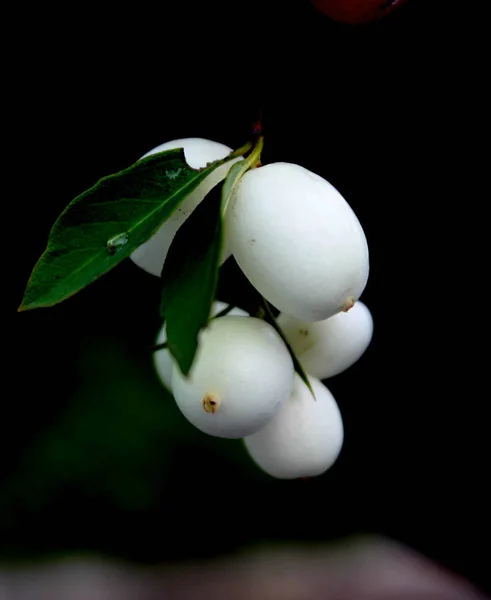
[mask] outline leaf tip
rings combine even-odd
[[[179,346],[175,344],[174,340],[172,339],[173,335],[168,330],[167,337],[167,347],[171,355],[174,359],[182,375],[188,379],[194,359],[195,353],[192,354],[192,356],[188,356],[183,352]]]
[[[176,359],[177,362],[179,366],[180,371],[184,378],[188,379],[189,377],[190,372],[192,364],[192,362],[181,360]]]
[[[313,389],[308,376],[306,374],[305,377],[305,381],[304,381],[314,400],[315,401],[317,400]]]
[[[18,313],[27,311],[28,310],[32,307],[31,306],[28,302],[27,304],[26,301],[25,297],[24,297],[21,302],[17,309],[17,311]]]

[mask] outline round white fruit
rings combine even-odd
[[[202,432],[218,437],[240,438],[255,432],[265,426],[291,394],[294,373],[292,359],[283,341],[271,325],[255,317],[224,316],[211,321],[208,327],[201,332],[196,356],[188,378],[183,375],[176,364],[172,370],[172,392],[179,408],[187,419]]]
[[[162,384],[169,390],[171,390],[171,379],[174,362],[172,356],[167,348],[163,348],[163,349],[156,351],[153,356],[155,370]],[[163,344],[167,341],[166,326],[164,322],[159,332],[155,341],[155,345]],[[211,315],[214,316],[226,308],[227,304],[219,301],[215,301],[212,307]],[[247,312],[235,306],[228,314],[238,316],[249,316]]]
[[[282,404],[278,413],[264,428],[252,435],[245,437],[244,441],[249,454],[258,466],[271,476],[282,479],[291,479],[321,475],[331,467],[339,456],[344,441],[344,431],[342,419],[337,403],[329,390],[316,378],[308,376],[315,395],[315,400],[306,386],[296,374],[292,393],[287,402]]]
[[[326,319],[343,310],[348,310],[359,297],[366,286],[369,270],[369,256],[367,242],[362,226],[351,207],[336,189],[326,180],[302,167],[291,163],[273,163],[247,172],[238,184],[227,213],[228,238],[231,250],[239,266],[257,290],[279,310],[302,320],[315,321]]]
[[[363,354],[370,344],[373,334],[373,319],[370,311],[364,303],[358,300],[349,311],[339,313],[326,320],[314,322],[301,321],[283,313],[279,315],[277,321],[305,371],[322,380],[339,374],[354,364]]]
[[[131,260],[137,265],[152,275],[160,276],[164,262],[174,236],[179,228],[198,205],[212,189],[225,178],[231,166],[242,158],[237,158],[214,170],[179,206],[170,217],[157,231],[151,238],[137,248],[130,256]],[[179,148],[183,148],[186,161],[190,167],[197,169],[204,167],[207,163],[225,158],[233,150],[229,147],[217,142],[201,138],[184,138],[163,143],[145,154],[143,158],[161,151]],[[230,255],[230,251],[226,250],[225,245],[222,254],[222,263]]]

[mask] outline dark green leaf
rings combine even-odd
[[[270,323],[282,338],[291,356],[295,371],[308,388],[314,399],[316,398],[307,375],[280,327],[278,324],[270,306],[268,302],[263,297],[262,305],[263,313],[262,317],[266,322]]]
[[[186,163],[183,149],[168,150],[142,159],[123,171],[103,178],[91,188],[74,199],[65,209],[55,223],[50,233],[46,249],[33,269],[19,311],[54,305],[71,296],[117,265],[155,232],[169,217],[186,197],[215,169],[243,152],[243,148],[223,159],[210,164],[200,170],[193,169]]]
[[[184,375],[188,375],[192,365],[197,348],[199,331],[207,324],[210,318],[212,305],[215,296],[222,245],[223,226],[221,214],[222,198],[220,186],[216,186],[198,206],[180,228],[174,238],[165,261],[161,275],[163,286],[161,309],[161,314],[166,323],[168,347]]]

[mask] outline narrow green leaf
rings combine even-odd
[[[311,385],[309,379],[300,362],[296,356],[291,346],[287,340],[276,319],[267,300],[263,298],[262,304],[262,308],[264,312],[264,316],[263,317],[265,321],[271,324],[283,340],[291,356],[295,371],[307,387],[315,400],[315,395]]]
[[[199,170],[193,169],[186,163],[183,148],[170,150],[152,155],[140,160],[125,170],[103,178],[91,188],[74,199],[61,214],[51,229],[46,249],[32,271],[19,311],[54,305],[68,298],[113,268],[150,237],[170,216],[184,199],[215,169],[251,148],[249,144],[219,161],[214,162]]]
[[[249,156],[243,160],[233,165],[227,175],[222,190],[222,213],[225,214],[235,188],[246,171],[254,167],[260,158],[264,142],[262,135],[258,140],[253,150]]]
[[[196,353],[199,332],[209,321],[217,284],[223,233],[223,228],[221,212],[222,202],[221,186],[216,186],[198,206],[179,229],[173,240],[164,264],[161,276],[163,285],[161,305],[161,314],[166,323],[168,347],[184,375],[188,375]]]

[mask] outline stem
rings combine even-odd
[[[261,304],[264,311],[264,320],[273,326],[284,342],[289,352],[293,362],[294,368],[297,373],[309,390],[315,401],[315,395],[311,386],[308,376],[294,352],[286,337],[278,324],[276,319],[271,309],[269,302],[262,296]]]
[[[220,311],[209,320],[212,320],[226,315],[233,310],[235,307],[233,305],[229,305]]]
[[[230,158],[236,158],[248,153],[251,149],[253,145],[251,141],[249,141],[239,148],[235,150],[226,157],[227,162]]]
[[[151,346],[148,349],[153,352],[163,349],[166,349],[168,345],[167,346],[167,342],[164,342],[159,344]]]
[[[225,198],[222,210],[222,214],[225,215],[232,196],[232,193],[236,185],[247,170],[257,167],[260,160],[261,153],[264,145],[264,137],[260,135],[251,153],[242,161],[233,166],[232,169],[238,168],[238,171],[229,172],[229,177],[231,174],[231,182],[229,186],[224,188],[226,191],[226,198]],[[228,186],[229,178],[226,178],[224,186]]]
[[[274,321],[275,325],[276,323],[276,319],[269,303],[263,296],[262,298],[262,307],[264,311],[265,316],[267,316],[269,320]],[[276,326],[277,329],[279,329],[279,326]]]
[[[249,164],[253,165],[257,164],[260,159],[264,144],[264,136],[260,135],[258,139],[254,148],[249,156],[246,160],[247,160]]]

